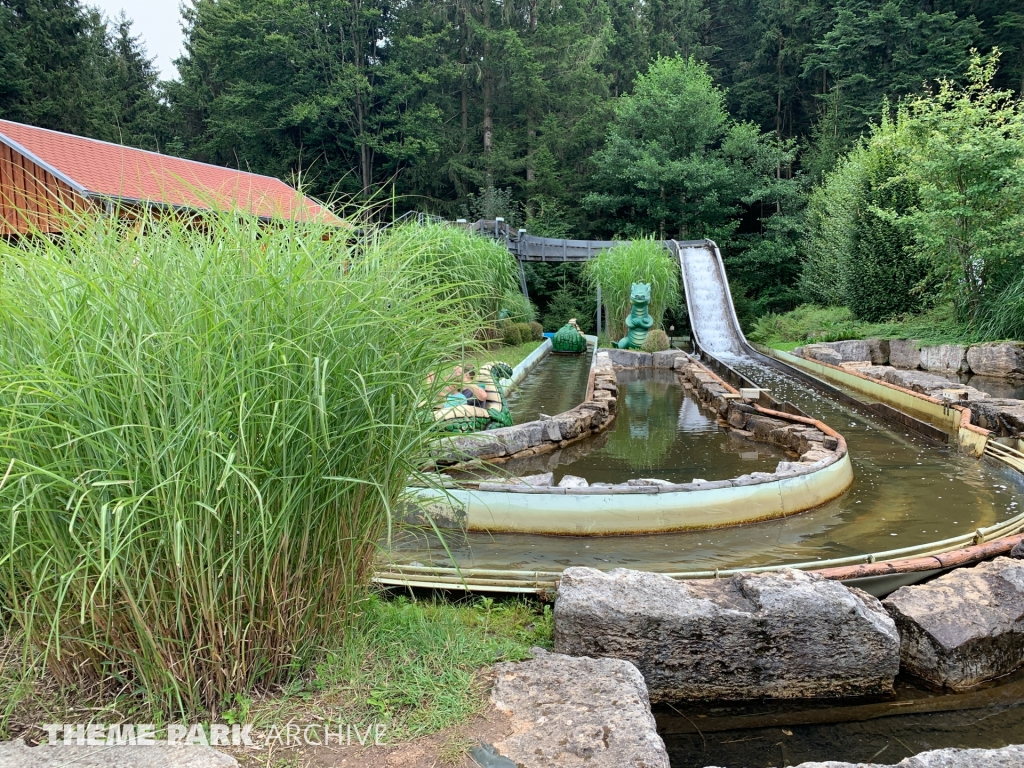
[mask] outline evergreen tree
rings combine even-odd
[[[111,37],[106,80],[107,96],[102,114],[106,113],[120,143],[152,150],[159,150],[167,135],[167,109],[160,101],[157,94],[158,74],[139,39],[131,34],[131,21],[122,13],[115,23],[115,32]]]

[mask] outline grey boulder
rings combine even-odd
[[[1014,377],[1024,377],[1024,344],[1003,342],[976,345],[969,348],[967,352],[967,361],[971,370],[976,374],[987,376],[1007,378]]]
[[[897,368],[906,369],[916,369],[920,367],[921,363],[921,354],[920,345],[917,340],[899,339],[894,339],[889,341],[889,364]]]
[[[1013,671],[1024,664],[1024,562],[1005,557],[971,567],[957,569],[926,584],[902,587],[884,600],[883,604],[895,621],[901,637],[901,661],[906,670],[930,682],[956,690],[962,690]]]
[[[920,367],[925,370],[952,373],[965,373],[970,371],[967,360],[967,347],[960,345],[938,345],[940,346],[922,347],[921,352],[921,362]]]
[[[817,343],[807,345],[801,348],[801,356],[809,359],[828,364],[837,366],[846,361],[843,358],[831,345],[824,343]]]
[[[887,765],[830,761],[801,763],[793,768],[1019,768],[1024,765],[1024,746],[1011,745],[1000,749],[960,749],[956,748],[928,751],[906,758],[895,765]]]
[[[160,745],[146,746],[108,746],[42,745],[29,748],[21,739],[10,742],[0,743],[0,768],[63,768],[70,766],[77,768],[237,768],[238,763],[234,758],[208,747]]]
[[[574,768],[585,765],[589,768],[670,768],[663,740],[657,733],[643,678],[632,664],[612,659],[574,658],[533,648],[535,659],[514,663],[501,663],[495,666],[496,680],[490,697],[494,706],[511,717],[512,734],[493,745],[498,754],[508,758],[519,768]]]
[[[591,568],[571,567],[563,572],[554,609],[554,645],[557,652],[583,656],[619,658],[634,663],[644,676],[652,701],[826,698],[890,693],[899,667],[899,637],[892,620],[875,597],[816,575],[792,570],[766,574],[738,574],[729,579],[679,582],[660,574],[618,569],[606,573]]]

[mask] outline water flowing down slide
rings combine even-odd
[[[736,317],[720,253],[716,244],[709,240],[698,241],[674,242],[674,247],[679,259],[692,331],[698,347],[710,355],[732,357],[745,355],[746,343]]]

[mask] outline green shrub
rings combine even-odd
[[[531,330],[531,339],[534,341],[541,341],[544,337],[544,329],[540,322],[533,321],[528,324]]]
[[[912,255],[914,236],[905,217],[917,204],[916,188],[906,178],[908,160],[891,123],[887,121],[873,129],[871,137],[852,151],[812,194],[807,213],[808,239],[802,282],[804,294],[823,304],[849,307],[857,318],[871,322],[882,322],[903,314],[915,312],[921,308],[921,293],[918,289],[928,273],[923,263]]]
[[[0,534],[5,544],[0,579],[5,631],[27,643],[25,658],[41,655],[54,682],[96,691],[139,691],[165,715],[213,712],[231,697],[278,684],[299,672],[325,646],[337,644],[373,570],[374,556],[411,472],[425,463],[432,434],[417,405],[434,397],[425,377],[455,355],[478,322],[489,288],[447,271],[454,244],[436,229],[421,241],[407,233],[353,243],[312,225],[266,226],[253,219],[208,214],[187,226],[171,219],[153,220],[127,238],[102,218],[70,226],[61,241],[39,238],[0,246],[0,464]]]
[[[534,340],[534,330],[530,322],[523,322],[515,324],[518,326],[521,339],[522,339],[521,343],[527,343]]]
[[[580,329],[585,333],[593,333],[596,327],[596,307],[594,295],[588,290],[584,293],[573,288],[563,287],[555,291],[552,295],[542,319],[543,327],[551,331],[556,331],[568,322],[572,318],[576,318]]]
[[[506,321],[499,326],[499,330],[502,335],[502,343],[506,346],[516,346],[522,342],[521,333],[518,324]]]
[[[585,265],[585,276],[592,287],[601,286],[602,296],[607,312],[610,337],[614,339],[625,335],[625,319],[631,310],[630,300],[632,283],[651,283],[651,302],[648,310],[657,325],[661,324],[666,308],[678,308],[681,303],[680,270],[679,265],[666,248],[652,239],[642,239],[620,244],[600,254]]]
[[[664,330],[658,329],[651,329],[641,347],[642,351],[651,353],[668,350],[670,346],[670,341],[668,336]]]

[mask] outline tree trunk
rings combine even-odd
[[[482,68],[483,66],[483,149],[485,156],[489,156],[492,150],[493,136],[492,91],[492,79],[490,69],[490,42],[489,32],[484,42]],[[490,0],[484,0],[482,5],[484,26],[489,30],[490,26]]]

